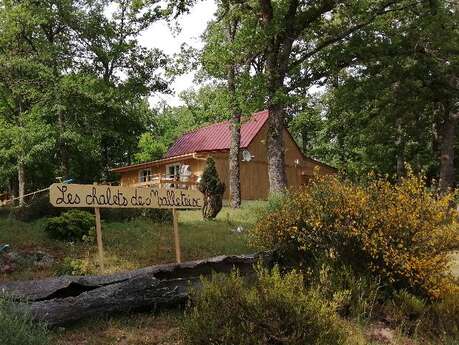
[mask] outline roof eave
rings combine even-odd
[[[186,158],[193,158],[193,156],[197,153],[195,152],[191,152],[193,153],[189,153],[181,155],[169,157],[153,161],[126,166],[122,167],[114,168],[110,169],[111,172],[119,173],[126,172],[128,171],[141,169],[163,164],[164,163],[173,162],[176,160],[180,160]]]

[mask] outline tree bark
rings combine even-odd
[[[229,156],[229,186],[231,201],[231,208],[239,208],[241,204],[240,172],[240,144],[241,136],[240,132],[241,122],[241,114],[236,96],[235,73],[235,66],[233,62],[228,67],[227,85],[230,96],[230,105],[232,114],[231,123],[231,142]],[[229,35],[231,40],[234,40],[235,27],[229,24]]]
[[[285,90],[284,82],[288,71],[289,62],[292,46],[296,36],[294,25],[296,12],[300,2],[294,0],[290,1],[288,10],[285,19],[285,30],[275,35],[270,33],[273,29],[273,19],[274,17],[272,4],[270,0],[260,0],[261,14],[261,21],[268,35],[266,66],[268,93],[268,105],[269,115],[267,139],[267,148],[268,174],[271,193],[281,192],[287,188],[287,178],[285,169],[283,133],[285,115],[283,98]]]
[[[24,206],[24,205],[25,186],[26,182],[25,167],[23,162],[19,160],[18,165],[18,186],[19,202],[19,206]]]
[[[405,159],[404,152],[405,146],[404,148],[403,132],[402,128],[401,119],[399,116],[396,120],[396,132],[395,145],[397,150],[396,157],[396,170],[397,178],[400,182],[405,173]]]
[[[231,199],[231,208],[239,208],[241,204],[240,172],[240,137],[241,115],[235,112],[232,117],[231,126],[231,143],[229,155],[229,161],[230,179],[229,184]]]
[[[301,129],[301,130],[302,150],[303,154],[307,154],[309,149],[309,132],[307,126],[303,126]]]
[[[448,191],[449,188],[454,188],[456,184],[455,160],[455,150],[456,138],[457,124],[459,117],[459,111],[449,111],[444,122],[440,127],[439,139],[440,143],[440,162],[439,185],[439,189],[440,193],[444,193]]]
[[[223,256],[177,264],[169,264],[148,267],[133,271],[105,276],[85,276],[75,277],[67,276],[33,281],[4,283],[0,285],[0,290],[14,300],[18,300],[18,305],[21,310],[29,310],[35,320],[46,322],[50,326],[60,325],[99,314],[111,313],[160,308],[181,305],[187,300],[190,287],[200,288],[200,276],[210,276],[213,272],[222,273],[228,273],[236,269],[243,275],[251,275],[254,271],[254,265],[260,261],[269,265],[271,259],[269,255],[255,255]]]
[[[63,180],[67,179],[69,176],[69,155],[67,151],[67,147],[65,142],[63,138],[64,136],[64,132],[65,128],[64,123],[64,116],[60,110],[59,109],[57,116],[58,124],[57,122],[59,134],[58,141],[58,147],[60,155],[61,160],[60,165]]]
[[[268,107],[269,113],[267,140],[268,175],[270,184],[270,193],[283,192],[287,187],[287,178],[285,170],[284,143],[283,139],[284,119],[284,113],[282,108],[276,105]]]

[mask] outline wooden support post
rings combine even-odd
[[[98,250],[100,266],[102,271],[104,270],[104,254],[102,237],[101,222],[100,212],[100,208],[96,207],[95,210],[96,231],[96,234]]]
[[[173,220],[174,237],[175,243],[176,257],[177,263],[181,263],[181,255],[180,240],[178,226],[178,211],[174,208],[172,208]]]
[[[104,271],[104,252],[103,247],[102,232],[101,225],[100,208],[96,206],[95,210],[95,214],[96,232],[96,236],[98,249],[99,259],[100,266],[102,271]],[[95,181],[94,185],[99,185]]]

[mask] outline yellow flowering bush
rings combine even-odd
[[[355,271],[375,276],[389,289],[404,289],[417,295],[434,299],[439,297],[454,285],[449,273],[450,252],[459,247],[458,213],[450,207],[453,197],[451,193],[440,198],[428,189],[423,178],[410,174],[395,185],[385,179],[373,179],[364,185],[360,185],[332,176],[315,178],[304,190],[289,195],[278,209],[260,219],[251,234],[255,244],[265,249],[273,249],[287,257],[294,257],[297,263],[308,263],[315,259],[326,257],[351,266]]]

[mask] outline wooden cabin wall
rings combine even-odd
[[[135,184],[139,182],[139,171],[146,169],[151,169],[152,174],[162,174],[162,175],[166,174],[166,167],[170,164],[176,163],[180,163],[190,165],[191,173],[197,176],[201,176],[205,165],[205,160],[190,158],[179,161],[162,164],[129,171],[121,173],[120,184],[123,186],[127,186]]]
[[[241,161],[241,196],[243,200],[259,200],[267,199],[269,192],[269,186],[266,137],[268,127],[266,123],[253,140],[247,149],[253,155],[253,159],[249,162],[245,162]],[[295,188],[305,184],[313,174],[314,168],[319,168],[319,173],[324,174],[334,174],[335,170],[331,168],[304,157],[300,150],[286,129],[284,130],[285,159],[287,179],[289,188]],[[215,160],[216,167],[220,180],[225,183],[225,187],[224,199],[229,200],[230,196],[229,191],[229,168],[228,151],[209,153]],[[200,159],[191,158],[176,162],[190,165],[192,174],[199,176],[203,173],[206,162],[206,155],[202,155]],[[126,172],[121,174],[121,185],[131,185],[139,182],[139,169]],[[168,163],[151,167],[153,174],[161,173],[165,174]],[[298,160],[299,164],[294,163]]]

